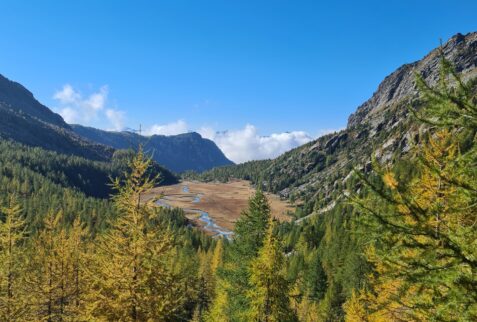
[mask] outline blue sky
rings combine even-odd
[[[40,101],[73,121],[106,129],[125,127],[137,128],[140,122],[148,132],[170,134],[194,129],[222,144],[222,150],[236,150],[235,159],[239,162],[248,159],[272,156],[323,132],[344,127],[348,116],[371,95],[385,76],[404,63],[415,61],[457,32],[465,33],[477,30],[477,1],[405,1],[259,1],[180,1],[2,1],[0,5],[0,73],[25,85]],[[224,147],[233,139],[216,136],[215,131],[227,131],[235,135],[234,140],[254,140],[252,145]],[[280,133],[294,131],[295,135],[280,141]],[[261,136],[278,135],[271,142]],[[263,145],[278,145],[274,150]]]

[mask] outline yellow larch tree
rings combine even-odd
[[[461,320],[468,321],[477,319],[477,231],[475,227],[477,220],[477,109],[475,97],[476,82],[463,83],[447,61],[443,58],[441,78],[437,88],[431,88],[418,76],[418,83],[423,93],[423,105],[420,111],[413,111],[417,118],[429,126],[423,140],[415,147],[414,156],[406,165],[413,167],[411,179],[400,177],[396,168],[374,166],[379,178],[371,179],[357,172],[371,192],[366,197],[353,199],[363,216],[359,219],[374,238],[366,253],[367,260],[374,266],[374,271],[370,276],[369,288],[363,290],[345,305],[347,312],[368,312],[368,321],[424,321],[428,320],[451,321]]]
[[[25,319],[26,302],[26,298],[22,288],[22,282],[24,278],[26,257],[24,255],[25,231],[26,225],[21,213],[21,209],[14,195],[8,197],[8,204],[4,207],[2,207],[0,213],[3,217],[0,223],[0,321],[17,321]]]
[[[276,322],[287,321],[297,321],[295,314],[290,305],[289,294],[290,286],[284,275],[284,264],[285,258],[281,244],[276,232],[276,222],[271,218],[269,222],[267,233],[264,239],[263,245],[259,252],[257,259],[252,262],[250,272],[250,280],[252,287],[247,295],[250,299],[251,306],[249,314],[250,321]]]
[[[130,164],[130,172],[125,173],[125,180],[116,179],[113,184],[118,193],[112,198],[119,215],[112,221],[110,229],[99,237],[95,245],[97,251],[94,255],[94,260],[89,273],[93,281],[93,290],[89,296],[87,312],[93,319],[123,321],[163,321],[173,316],[180,307],[184,299],[181,281],[172,272],[170,268],[171,257],[174,247],[173,238],[168,228],[162,227],[154,221],[158,215],[158,209],[152,204],[154,200],[144,201],[144,194],[154,186],[156,179],[149,176],[150,159],[146,159],[141,148]]]
[[[63,213],[50,211],[44,220],[44,226],[33,238],[28,252],[29,258],[28,268],[25,285],[29,292],[29,318],[33,320],[61,321],[68,320],[79,320],[83,311],[85,294],[88,290],[88,283],[85,279],[84,270],[86,263],[86,247],[83,240],[85,232],[78,218],[70,228],[63,223]]]

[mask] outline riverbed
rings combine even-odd
[[[244,180],[237,180],[225,183],[214,182],[208,183],[192,181],[184,181],[175,185],[163,186],[152,189],[145,197],[150,198],[158,199],[157,204],[163,207],[176,207],[181,208],[186,212],[186,217],[190,220],[198,227],[211,235],[224,236],[231,237],[236,222],[240,216],[242,212],[248,208],[248,200],[255,193],[255,189],[251,186],[249,182]],[[291,217],[287,214],[293,211],[293,207],[287,202],[272,194],[267,194],[273,216],[280,221],[290,221]]]
[[[203,223],[202,228],[206,231],[210,233],[215,237],[224,237],[229,239],[233,236],[233,232],[227,229],[216,224],[212,218],[210,217],[209,213],[200,209],[190,208],[182,208],[186,214],[195,214],[198,220]],[[167,208],[172,208],[172,206],[167,202],[172,200],[170,197],[165,196],[156,201],[156,205]],[[193,196],[192,203],[196,204],[200,203],[202,196],[200,193]],[[185,194],[190,194],[190,190],[188,185],[182,185],[182,192]],[[178,197],[185,197],[183,196],[175,196]]]

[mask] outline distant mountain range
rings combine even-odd
[[[203,171],[214,167],[233,164],[230,160],[227,159],[214,142],[203,138],[198,133],[190,133],[173,136],[156,136],[146,137],[130,132],[111,132],[75,125],[71,126],[66,123],[61,116],[55,113],[35,99],[32,93],[20,84],[0,75],[0,138],[12,140],[30,146],[39,147],[62,154],[78,156],[97,161],[110,161],[116,149],[136,149],[141,143],[159,164],[175,172],[180,172],[188,170]]]
[[[219,166],[231,165],[233,162],[227,159],[220,149],[216,145],[213,141],[203,138],[197,133],[193,132],[170,136],[158,135],[154,135],[147,137],[128,131],[118,132],[106,131],[79,125],[71,125],[73,131],[79,135],[92,141],[118,149],[127,149],[131,148],[135,149],[141,144],[146,152],[150,153],[155,161],[169,169],[176,172],[181,172],[189,170],[199,171],[199,172]]]

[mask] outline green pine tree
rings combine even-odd
[[[247,210],[243,212],[236,224],[234,232],[234,240],[227,249],[223,267],[219,272],[219,280],[218,284],[223,287],[226,294],[220,294],[222,299],[227,298],[226,309],[222,304],[221,312],[229,312],[231,321],[247,321],[248,317],[247,315],[250,305],[250,300],[246,295],[251,288],[250,281],[250,264],[257,256],[259,251],[263,244],[264,238],[267,232],[268,224],[271,217],[269,203],[264,193],[259,188],[253,197],[249,199],[249,205]]]

